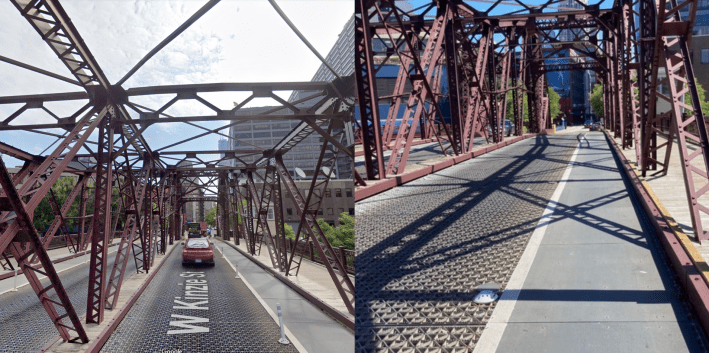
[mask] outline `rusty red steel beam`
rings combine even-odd
[[[367,180],[384,179],[386,175],[383,152],[380,120],[377,97],[376,78],[374,71],[372,47],[372,39],[370,31],[370,15],[368,11],[372,1],[356,0],[355,5],[355,69],[360,110],[362,136],[364,143],[364,150]]]
[[[281,155],[276,155],[275,160],[278,172],[280,173],[281,179],[292,200],[299,217],[305,213],[305,219],[308,226],[304,227],[306,230],[324,264],[348,310],[352,314],[354,314],[354,302],[355,288],[338,256],[336,255],[324,234],[320,228],[315,218],[316,214],[307,209],[304,199],[284,164]]]
[[[116,307],[125,274],[131,251],[134,247],[135,236],[136,232],[140,234],[140,215],[144,197],[146,184],[143,180],[143,176],[148,173],[144,167],[138,176],[137,180],[134,180],[132,172],[125,173],[125,178],[121,181],[119,180],[120,195],[123,203],[126,216],[126,220],[116,254],[114,263],[112,267],[111,272],[106,283],[106,300],[105,308],[111,310]]]
[[[46,250],[60,227],[65,227],[64,218],[73,204],[76,198],[80,193],[86,184],[90,177],[89,175],[81,175],[65,200],[64,204],[62,205],[58,215],[51,223],[49,228],[42,239],[43,246]],[[31,265],[37,262],[37,258],[35,254],[30,261]],[[78,252],[80,249],[80,244],[77,244],[74,252]]]
[[[439,9],[437,16],[428,33],[429,38],[421,58],[416,55],[412,55],[412,63],[416,72],[412,80],[412,91],[407,100],[407,106],[400,125],[398,134],[387,163],[386,174],[397,174],[404,171],[415,133],[424,113],[426,98],[435,97],[431,83],[435,72],[434,67],[443,53],[444,30],[452,14],[449,7],[445,5],[445,9]],[[402,19],[395,6],[390,10],[400,26]],[[407,46],[413,53],[415,49],[411,41],[405,37]],[[425,130],[425,122],[420,131]],[[434,100],[431,106],[437,107]],[[375,4],[376,9],[380,7]]]
[[[97,152],[95,193],[94,194],[94,211],[92,220],[91,247],[86,317],[86,322],[100,324],[103,320],[106,298],[106,287],[108,244],[112,235],[112,201],[113,179],[112,155],[114,139],[114,133],[112,121],[117,113],[115,109],[111,107],[106,118],[99,127],[99,144]]]
[[[18,191],[21,197],[30,197],[29,201],[25,204],[25,208],[31,216],[37,206],[68,166],[71,160],[78,151],[89,136],[105,116],[107,110],[104,108],[91,122],[91,119],[96,110],[92,110],[88,113],[78,122],[74,128],[52,153],[46,158],[22,186]],[[13,223],[4,230],[0,236],[0,252],[4,251],[19,230],[18,223]],[[5,211],[0,215],[0,219],[6,218],[9,212]],[[67,153],[61,153],[68,149]]]
[[[10,252],[18,263],[29,283],[64,341],[79,340],[84,343],[88,342],[88,337],[73,306],[49,257],[33,224],[31,215],[27,210],[27,206],[23,204],[20,193],[13,184],[3,160],[0,157],[0,183],[13,210],[18,215],[13,225],[22,229],[28,239],[23,240],[30,243],[30,249],[26,250],[15,241],[9,247]],[[39,256],[42,270],[32,267],[26,259],[35,253]],[[45,287],[38,278],[37,273],[45,275],[49,278],[50,285]],[[59,301],[52,300],[47,292],[54,289]],[[68,330],[74,331],[79,337],[72,338]],[[64,314],[60,316],[56,308],[58,307],[64,310]]]
[[[280,257],[275,246],[271,232],[267,222],[267,217],[274,187],[277,180],[275,165],[270,160],[264,175],[264,179],[261,193],[258,193],[253,177],[253,173],[248,174],[247,183],[253,200],[259,199],[258,207],[256,208],[257,216],[257,222],[255,228],[255,234],[254,241],[258,243],[253,244],[254,250],[258,244],[258,254],[260,254],[261,244],[265,241],[269,256],[274,267],[281,271],[283,264],[278,261]]]

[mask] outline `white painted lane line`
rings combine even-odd
[[[503,293],[474,350],[474,353],[491,353],[496,351],[508,322],[511,315],[515,307],[517,299],[525,281],[547,228],[550,222],[558,201],[563,191],[571,172],[581,145],[580,140],[567,165],[563,175],[558,185],[540,219],[517,266],[516,267]],[[584,134],[581,139],[586,139]]]
[[[248,289],[249,289],[272,318],[277,325],[279,323],[277,314],[273,312],[273,311],[262,298],[248,282],[242,275],[240,275],[237,269],[231,262],[227,257],[222,257],[232,268],[238,276],[237,279],[241,279]],[[283,327],[287,337],[290,339],[291,343],[296,348],[298,352],[303,353],[307,353],[307,351],[298,340],[292,333],[284,323]]]

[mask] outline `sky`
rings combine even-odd
[[[222,0],[152,58],[123,84],[124,88],[164,85],[233,82],[277,82],[310,81],[321,63],[266,1]],[[110,82],[115,84],[146,54],[207,2],[205,1],[133,1],[123,0],[89,1],[70,0],[60,2]],[[351,0],[278,0],[278,5],[320,54],[325,57],[355,9]],[[10,2],[0,2],[0,55],[74,79],[70,72]],[[80,87],[0,61],[0,96],[8,96],[83,91]],[[182,123],[153,124],[143,133],[152,150],[168,145],[203,131]],[[0,141],[34,154],[39,154],[54,142],[55,138],[23,131],[0,131]],[[249,93],[212,93],[200,95],[221,109],[232,109],[234,102],[241,102]],[[210,135],[176,147],[170,150],[216,150],[219,136]],[[213,112],[192,101],[181,101],[165,112],[181,116]],[[69,116],[88,101],[46,102],[48,108],[61,117]],[[55,122],[50,116],[40,109],[30,109],[11,124]],[[154,96],[147,98],[130,98],[135,102],[156,109],[174,96]],[[0,105],[0,120],[3,120],[23,105]],[[264,98],[255,100],[247,106],[268,106],[275,102]],[[223,126],[228,122],[199,122],[200,127],[212,128]],[[22,161],[3,155],[7,167],[20,166]],[[290,90],[276,93],[287,101]],[[62,135],[63,129],[47,130]],[[95,141],[96,132],[90,139]]]

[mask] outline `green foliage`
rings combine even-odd
[[[40,202],[35,211],[33,221],[35,227],[39,233],[43,233],[46,227],[52,223],[55,217],[49,202],[51,195],[49,192]],[[59,207],[62,207],[76,183],[74,178],[68,177],[63,177],[54,184],[51,189],[54,193]],[[78,194],[65,216],[67,226],[73,230],[73,226],[78,225],[80,220],[70,218],[79,216],[81,195]],[[117,188],[113,188],[112,193],[112,212],[117,212],[121,202],[120,198],[120,194]],[[88,192],[86,200],[86,213],[89,214],[93,213],[94,201],[94,196],[93,192]],[[125,222],[125,216],[122,211],[119,217],[119,226],[122,227]],[[86,228],[88,224],[92,220],[90,218],[86,220]]]
[[[342,213],[339,218],[340,226],[339,228],[330,226],[329,224],[322,219],[318,219],[317,221],[319,225],[332,247],[338,247],[342,246],[350,250],[354,250],[354,218],[346,213]]]
[[[555,119],[561,112],[560,103],[560,98],[559,94],[555,92],[552,88],[553,87],[548,87],[548,93],[549,103],[550,115],[551,119]]]
[[[506,114],[505,118],[513,122],[514,122],[514,107],[513,92],[508,90],[507,95],[507,104]],[[526,93],[517,93],[521,94],[521,98],[523,101],[523,107],[522,111],[523,121],[526,122],[529,120],[527,96]]]
[[[706,95],[705,90],[701,84],[695,79],[697,89],[698,97],[700,101],[700,107],[701,105],[702,113],[706,116],[709,112],[709,101],[706,100]],[[691,98],[688,94],[685,100],[690,106],[692,106],[691,99]]]
[[[55,217],[49,202],[51,195],[49,192],[41,201],[35,210],[33,221],[35,228],[41,233],[45,232],[45,227],[51,224]],[[64,177],[58,180],[51,189],[53,191],[60,208],[62,206],[75,183],[73,178]],[[78,215],[78,204],[75,210],[70,209],[66,217],[72,217]],[[75,215],[71,215],[71,211],[75,211]]]
[[[214,207],[210,209],[205,216],[205,222],[209,225],[213,227],[216,227],[216,215],[217,207]]]
[[[598,118],[603,118],[603,84],[596,84],[594,87],[590,96],[590,103],[593,110],[595,114]]]
[[[295,233],[291,225],[285,224],[284,223],[285,235],[286,238],[295,239]]]

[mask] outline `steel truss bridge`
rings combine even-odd
[[[25,161],[21,171],[11,176],[0,158],[0,263],[5,270],[20,267],[63,340],[88,342],[87,334],[74,306],[87,305],[85,323],[102,323],[105,309],[112,310],[116,305],[128,262],[135,261],[138,272],[148,272],[154,265],[155,253],[164,253],[168,244],[180,239],[184,225],[183,203],[198,200],[189,195],[196,190],[202,190],[203,198],[215,199],[218,204],[218,232],[226,240],[245,241],[251,254],[258,253],[264,243],[274,267],[286,275],[296,274],[299,264],[295,250],[298,238],[309,238],[326,267],[349,311],[353,314],[354,286],[315,219],[323,196],[320,191],[329,183],[337,155],[354,156],[346,138],[352,127],[355,77],[339,77],[330,82],[220,83],[127,88],[121,86],[146,62],[219,2],[211,0],[145,56],[118,82],[111,84],[58,0],[11,0],[18,12],[73,74],[67,78],[6,57],[0,60],[78,86],[76,92],[0,97],[0,104],[23,104],[16,112],[0,118],[0,131],[18,130],[46,135],[58,139],[48,155],[34,155],[5,143],[0,143],[0,153]],[[298,120],[298,124],[276,144],[267,148],[256,146],[228,151],[218,160],[212,161],[204,156],[222,153],[214,150],[180,151],[173,148],[209,134],[234,139],[221,131],[246,120]],[[87,303],[72,303],[47,253],[48,244],[56,237],[63,238],[74,253],[90,248],[90,268]],[[310,188],[303,192],[296,187],[283,161],[282,155],[313,133],[324,137]],[[166,147],[153,150],[143,133],[150,125],[180,121],[205,131]],[[286,190],[301,219],[293,247],[285,245],[282,186]],[[31,223],[37,206],[47,195],[56,218],[42,238]],[[208,92],[249,92],[249,97],[231,109],[224,111],[200,95]],[[164,111],[180,100],[197,100],[214,113],[202,116],[172,116]],[[253,99],[268,96],[281,104],[258,116],[238,116],[238,111]],[[64,172],[78,175],[78,181],[63,204],[59,204],[51,189]],[[69,116],[60,117],[47,108],[45,102],[88,100],[86,104]],[[80,234],[77,242],[69,235],[66,214],[77,197],[80,201]],[[135,102],[135,97],[168,94],[174,97],[158,109],[150,109]],[[125,217],[113,266],[108,268],[108,246],[113,240],[119,216]],[[26,122],[24,112],[40,108],[55,118],[56,122],[41,124]],[[284,90],[302,90],[314,93],[296,102],[286,102],[273,92]],[[229,120],[229,125],[208,130],[195,122]],[[268,228],[267,216],[270,206],[275,210],[275,232]],[[119,209],[112,212],[111,199],[115,189],[120,195]],[[44,286],[38,278],[39,274],[48,276],[50,284]],[[221,161],[234,161],[234,167],[220,165]],[[247,163],[243,158],[256,155],[255,162]],[[55,134],[56,128],[64,130],[63,134]],[[92,209],[88,208],[90,198],[94,200]],[[98,131],[98,139],[89,137]],[[288,23],[284,14],[272,3]]]
[[[493,142],[502,142],[508,98],[512,100],[516,133],[545,133],[552,127],[545,72],[568,70],[593,70],[603,85],[603,118],[606,129],[622,139],[622,148],[635,148],[642,174],[666,175],[673,141],[678,141],[693,227],[698,240],[709,240],[709,233],[702,227],[701,218],[709,213],[709,207],[698,199],[708,191],[709,151],[706,126],[697,90],[689,49],[698,4],[698,0],[619,0],[585,4],[577,0],[571,9],[563,1],[551,0],[539,5],[528,5],[519,0],[470,2],[458,0],[435,0],[414,9],[403,10],[400,2],[381,0],[357,0],[355,7],[355,64],[360,113],[358,136],[363,148],[366,173],[356,175],[357,183],[363,186],[404,172],[415,135],[438,141],[442,155],[462,155],[471,152],[476,133]],[[393,91],[381,96],[377,89],[376,75],[384,64],[400,65]],[[514,6],[519,10],[503,15],[489,15],[501,4]],[[439,106],[444,96],[448,98],[451,120],[444,119]],[[568,63],[550,63],[561,52],[569,53]],[[656,107],[661,100],[672,108],[661,114]],[[380,104],[391,105],[385,117],[377,108]],[[523,121],[524,98],[527,102],[528,121]],[[450,92],[444,94],[441,86],[445,79]],[[660,149],[668,151],[661,161],[657,156]],[[669,141],[658,144],[658,135]],[[404,109],[400,125],[396,120]],[[388,159],[383,155],[388,149],[391,153]],[[670,88],[663,91],[657,88],[662,85]],[[698,146],[693,151],[688,148],[690,144]]]

